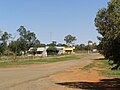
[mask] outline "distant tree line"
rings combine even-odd
[[[23,51],[25,55],[26,53],[26,51],[31,47],[36,47],[40,46],[40,42],[37,38],[35,33],[30,31],[31,30],[27,30],[24,26],[20,26],[20,27],[17,31],[19,34],[19,38],[18,36],[17,40],[14,40],[15,37],[10,34],[7,32],[2,32],[1,30],[0,35],[1,35],[0,38],[0,51],[1,55],[9,55],[13,54],[17,55],[21,55],[23,53],[20,51]]]
[[[93,49],[97,49],[98,48],[96,43],[92,42],[93,41],[88,41],[88,43],[91,42],[92,44],[93,45],[86,44],[88,45],[83,44],[79,44],[75,45],[75,49],[78,50],[90,50],[92,52]]]
[[[17,38],[13,35],[7,32],[0,31],[0,55],[7,55],[5,56],[14,55],[24,55],[22,54],[26,55],[28,50],[30,50],[28,49],[32,47],[34,48],[33,52],[30,52],[34,54],[35,53],[37,48],[40,47],[42,47],[49,46],[48,51],[47,49],[48,54],[54,55],[58,53],[57,48],[56,50],[56,46],[62,46],[66,47],[75,46],[76,48],[76,50],[88,50],[88,48],[89,46],[84,44],[76,45],[75,44],[76,39],[77,41],[76,37],[69,34],[65,36],[64,40],[66,43],[67,44],[57,43],[57,41],[53,41],[49,44],[44,44],[40,43],[39,38],[38,40],[35,33],[30,31],[31,30],[27,30],[24,26],[20,26],[17,30],[17,32],[19,35]]]

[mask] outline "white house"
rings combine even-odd
[[[37,56],[46,57],[47,55],[47,49],[50,47],[48,46],[44,47],[40,47],[36,48],[31,47],[28,51],[28,56],[34,56],[32,55]],[[60,46],[56,46],[56,47],[58,51],[58,55],[65,54],[74,54],[75,52],[74,53],[75,47],[68,47]]]
[[[47,56],[47,54],[46,47],[41,47],[37,48],[35,56],[43,56],[43,57]]]
[[[38,56],[42,56],[43,57],[47,56],[47,54],[46,47],[40,47],[36,49],[32,47],[28,50],[28,56],[34,56],[32,55]]]

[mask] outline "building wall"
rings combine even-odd
[[[75,54],[74,49],[76,48],[74,47],[56,47],[58,51],[58,55],[65,54]],[[39,56],[46,57],[47,55],[47,48],[49,47],[40,47],[38,48],[37,49],[35,55],[35,56]],[[34,55],[32,54],[28,54],[28,56]],[[29,49],[30,52],[32,49]]]
[[[75,54],[74,49],[76,48],[74,47],[64,47],[63,50],[63,54]]]

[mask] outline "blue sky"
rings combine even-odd
[[[76,36],[77,40],[75,43],[77,44],[81,44],[82,43],[87,44],[88,40],[93,40],[91,41],[99,43],[98,42],[97,38],[98,34],[94,25],[94,19],[98,10],[102,8],[107,7],[107,2],[110,0],[0,0],[0,28],[2,31],[6,31],[14,35],[15,35],[17,34],[16,30],[22,25],[26,27],[28,31],[29,30],[35,32],[38,38],[41,42],[42,43],[49,43],[53,40],[57,41],[57,43],[65,43],[64,41],[64,37],[69,34]]]

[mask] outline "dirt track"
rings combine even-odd
[[[51,78],[51,76],[52,76],[58,73],[62,72],[67,71],[72,68],[80,66],[79,67],[81,68],[91,63],[92,60],[98,58],[99,54],[93,54],[91,55],[90,55],[86,57],[79,60],[73,60],[61,62],[52,63],[48,64],[38,65],[29,66],[21,68],[14,68],[4,69],[0,69],[0,90],[73,90],[72,88],[68,88],[64,86],[62,86],[55,84]]]

